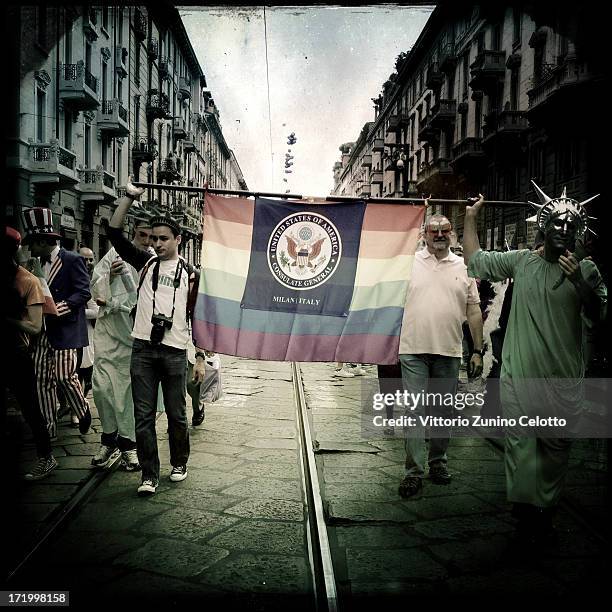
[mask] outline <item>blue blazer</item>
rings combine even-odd
[[[49,274],[49,287],[53,298],[56,303],[65,301],[71,309],[70,313],[61,317],[50,315],[45,316],[46,332],[51,346],[55,349],[73,349],[85,347],[89,345],[85,307],[91,297],[90,288],[90,278],[83,258],[76,253],[61,248],[58,257]]]

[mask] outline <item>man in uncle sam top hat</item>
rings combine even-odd
[[[39,258],[45,278],[57,307],[58,316],[46,314],[43,329],[34,347],[34,358],[37,380],[36,388],[42,412],[51,436],[57,436],[57,386],[61,387],[70,409],[79,420],[79,428],[82,435],[88,432],[91,422],[91,413],[77,374],[77,349],[88,346],[88,339],[85,307],[91,296],[89,277],[83,258],[79,254],[65,250],[58,245],[59,234],[54,231],[51,209],[34,206],[23,213],[26,233],[24,241],[33,256]]]

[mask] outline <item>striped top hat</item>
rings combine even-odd
[[[26,238],[30,238],[34,236],[47,236],[53,238],[61,238],[61,235],[55,232],[53,226],[52,211],[48,208],[38,207],[34,207],[24,211],[24,221],[26,233]]]

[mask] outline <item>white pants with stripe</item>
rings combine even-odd
[[[59,386],[73,414],[81,419],[89,409],[89,404],[85,397],[78,377],[77,366],[77,349],[67,349],[55,350],[50,344],[46,334],[43,330],[38,337],[33,356],[36,376],[36,389],[42,414],[45,420],[50,436],[55,436],[57,432],[57,407],[58,401],[57,392]]]

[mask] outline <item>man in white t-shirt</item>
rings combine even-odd
[[[155,423],[158,387],[161,383],[168,423],[171,470],[170,480],[175,483],[187,478],[187,463],[189,455],[189,439],[186,403],[187,348],[191,334],[189,321],[194,308],[198,285],[198,274],[178,253],[181,237],[181,225],[169,215],[151,218],[151,240],[156,256],[152,257],[146,252],[135,247],[122,233],[125,217],[131,205],[145,191],[128,182],[125,196],[118,200],[117,207],[109,224],[108,236],[121,258],[140,272],[137,303],[132,337],[134,338],[130,369],[134,407],[137,452],[142,471],[142,481],[137,493],[142,496],[154,494],[158,485],[160,468]],[[195,380],[204,380],[204,352],[196,348],[196,362],[193,375]]]
[[[450,252],[451,222],[443,215],[432,215],[425,226],[426,248],[416,252],[406,300],[401,332],[399,352],[404,390],[411,394],[434,393],[445,399],[455,391],[462,355],[462,322],[467,319],[474,342],[474,352],[471,358],[470,370],[477,377],[482,370],[482,334],[483,324],[477,287],[474,279],[468,277],[464,260]],[[405,476],[399,487],[400,497],[412,497],[421,491],[425,474],[425,463],[429,463],[429,478],[435,484],[449,484],[451,477],[447,469],[447,451],[451,429],[444,427],[430,428],[429,454],[425,444],[425,429],[419,426],[421,416],[426,416],[451,417],[453,408],[439,401],[426,407],[421,402],[407,409],[407,416],[415,417],[417,426],[406,428],[405,447],[406,451]]]

